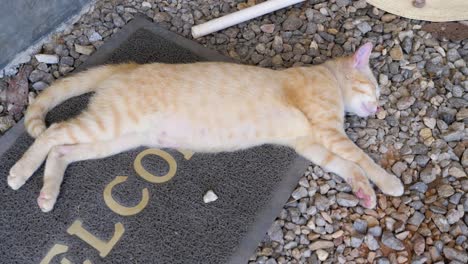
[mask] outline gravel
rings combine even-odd
[[[380,246],[377,240],[373,236],[369,234],[370,235],[366,235],[365,239],[365,243],[369,249],[369,250],[374,251],[375,251],[380,248]]]
[[[367,229],[367,225],[368,225],[367,221],[359,219],[357,219],[353,224],[354,229],[359,233],[364,234],[366,234]]]
[[[283,68],[320,63],[331,57],[351,54],[357,45],[370,41],[377,44],[371,54],[373,70],[380,82],[382,109],[376,117],[362,118],[347,115],[344,127],[353,141],[389,172],[396,174],[407,185],[403,197],[386,196],[377,191],[378,204],[376,209],[363,209],[344,180],[311,164],[293,193],[292,198],[274,222],[249,263],[281,264],[286,263],[411,263],[467,263],[468,235],[468,181],[467,177],[468,159],[468,92],[467,69],[468,53],[468,40],[454,41],[435,37],[421,29],[426,22],[402,18],[379,10],[367,4],[365,0],[310,0],[195,40],[203,45],[244,63],[273,68]],[[149,17],[161,26],[188,38],[192,26],[232,12],[260,1],[180,0],[165,1],[119,0],[98,0],[94,9],[31,56],[26,64],[34,69],[29,75],[29,90],[31,98],[56,79],[68,74],[81,64],[111,36],[138,13]],[[3,133],[18,121],[10,112],[11,107],[6,100],[7,79],[0,79],[0,133]]]
[[[337,201],[338,205],[345,207],[352,207],[356,206],[359,202],[359,199],[355,196],[351,194],[340,192],[337,196]]]
[[[415,211],[412,217],[408,219],[408,223],[413,225],[417,227],[419,227],[422,222],[424,221],[425,217],[421,212],[417,211]]]
[[[382,236],[382,243],[386,246],[392,249],[400,251],[400,250],[404,250],[405,248],[404,244],[391,233],[389,232],[384,232]]]

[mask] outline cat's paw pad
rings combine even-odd
[[[404,191],[404,186],[399,178],[391,174],[387,174],[384,181],[383,182],[379,187],[383,193],[388,195],[395,196],[399,196],[403,195]]]
[[[353,190],[354,195],[358,198],[360,199],[360,204],[364,207],[370,209],[374,208],[376,206],[377,202],[375,191],[371,185],[368,179],[360,173],[355,173],[352,178],[350,182],[349,182]]]
[[[375,191],[374,193],[372,190],[372,193],[366,193],[363,189],[359,188],[357,192],[355,192],[356,197],[358,197],[362,206],[369,209],[373,209],[376,205]]]
[[[48,212],[52,210],[56,201],[56,197],[47,193],[43,191],[41,191],[41,192],[38,198],[37,197],[37,202],[40,208],[43,212]]]

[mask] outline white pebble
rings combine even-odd
[[[102,40],[102,36],[97,32],[94,31],[88,38],[88,39],[90,42],[94,42]]]
[[[39,54],[35,55],[36,60],[41,63],[52,64],[57,64],[59,61],[59,57],[57,55],[45,54]]]
[[[320,7],[320,13],[326,16],[328,15],[328,12],[326,8],[322,7],[321,9]]]
[[[142,2],[142,7],[152,8],[151,7],[151,3],[144,1],[146,2]]]
[[[320,249],[316,251],[317,256],[320,261],[324,261],[328,258],[329,254],[328,252],[322,249]]]
[[[218,196],[211,190],[210,190],[204,195],[203,199],[204,203],[208,203],[216,201],[218,198]]]

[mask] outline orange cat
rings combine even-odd
[[[11,168],[7,183],[15,190],[21,187],[47,158],[44,176],[44,184],[38,199],[39,206],[45,212],[52,210],[57,198],[67,165],[76,161],[107,157],[140,146],[189,149],[198,152],[234,151],[264,144],[278,144],[292,147],[301,155],[327,170],[343,177],[364,206],[372,209],[376,204],[376,195],[368,180],[372,180],[385,194],[398,196],[403,194],[403,186],[399,179],[380,167],[348,138],[343,127],[345,111],[364,117],[374,114],[377,110],[379,91],[378,85],[368,65],[372,44],[368,43],[358,49],[353,56],[334,59],[321,65],[306,67],[297,67],[284,70],[274,70],[251,66],[214,62],[186,64],[128,64],[101,66],[58,81],[38,96],[26,113],[25,126],[30,135],[37,139],[18,162]],[[44,121],[46,113],[55,106],[69,98],[92,91],[95,92],[87,109],[75,118],[46,127]]]

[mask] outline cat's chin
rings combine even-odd
[[[374,116],[377,112],[378,108],[375,110],[368,109],[364,104],[361,104],[359,108],[358,108],[354,111],[350,112],[353,114],[359,117],[364,118],[371,116]]]

